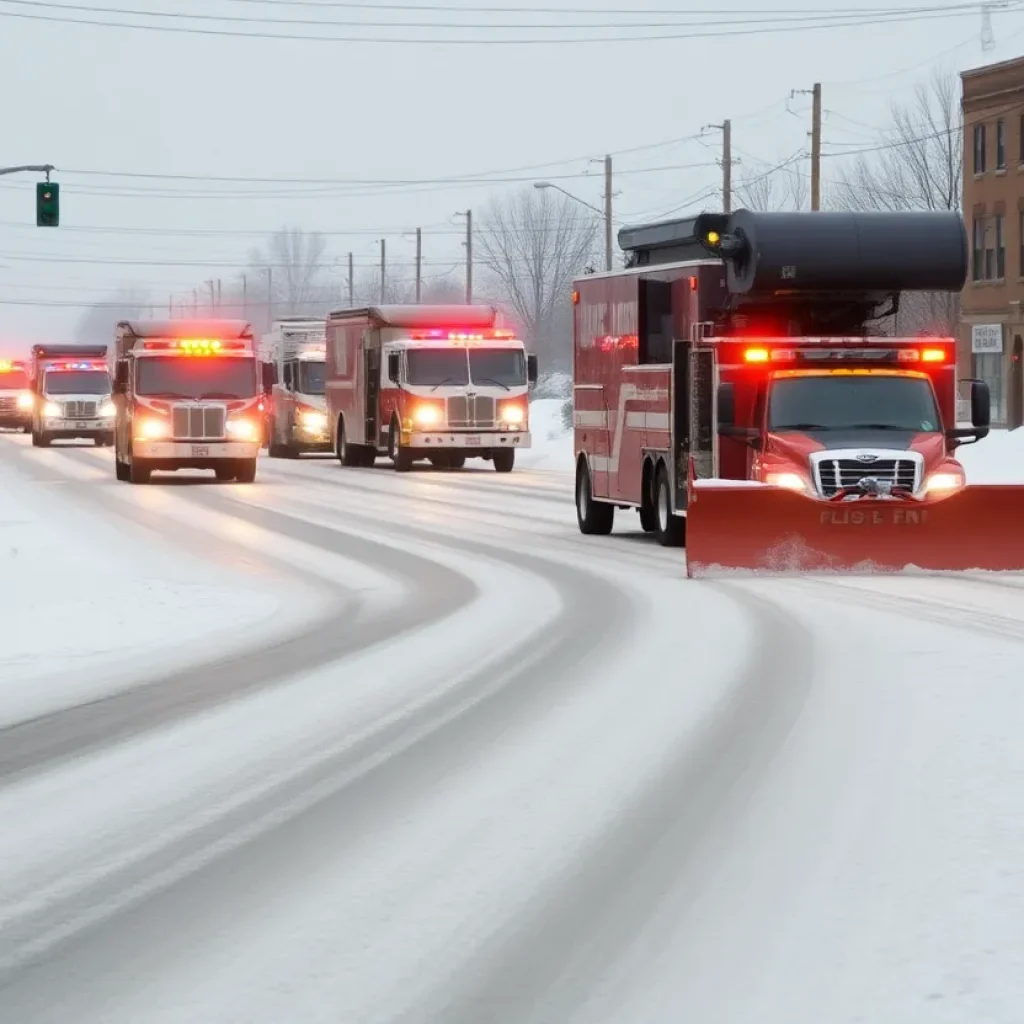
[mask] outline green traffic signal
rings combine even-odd
[[[36,220],[37,226],[49,226],[54,227],[59,226],[59,183],[39,182],[36,187]]]

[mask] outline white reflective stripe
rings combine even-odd
[[[643,410],[636,412],[630,412],[626,413],[626,427],[633,429],[643,429],[645,426],[646,414]]]
[[[670,414],[666,413],[660,413],[648,412],[646,415],[646,427],[650,430],[655,430],[668,431],[670,428]]]
[[[575,411],[573,416],[574,426],[582,428],[607,428],[608,424],[608,415],[606,411],[591,411]]]

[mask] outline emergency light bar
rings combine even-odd
[[[892,348],[886,349],[873,346],[869,348],[831,348],[769,349],[760,346],[744,349],[744,362],[755,364],[805,361],[809,362],[832,361],[908,362],[943,363],[949,362],[949,354],[945,349],[935,348],[913,349]]]
[[[243,341],[227,341],[216,339],[176,339],[174,340],[148,341],[144,342],[144,349],[150,351],[173,351],[189,355],[212,355],[224,351],[243,351],[247,349],[247,344]]]
[[[0,373],[7,373],[24,370],[24,362],[5,360],[0,362]]]
[[[412,340],[480,341],[489,340],[511,340],[516,338],[515,331],[499,329],[469,332],[436,328],[424,330],[413,330],[409,335]]]
[[[43,367],[46,372],[84,371],[108,370],[107,362],[59,362],[49,364]]]

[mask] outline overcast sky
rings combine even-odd
[[[410,266],[416,226],[424,228],[425,276],[462,279],[459,211],[471,208],[480,216],[491,197],[544,177],[600,206],[602,167],[589,159],[615,154],[615,213],[618,224],[716,206],[720,133],[694,139],[705,125],[732,118],[737,181],[806,148],[811,98],[789,94],[823,82],[825,188],[841,153],[873,145],[889,107],[935,67],[956,71],[1024,53],[1024,10],[994,13],[995,49],[982,53],[979,9],[947,2],[911,19],[883,0],[844,0],[836,7],[797,0],[733,0],[719,11],[707,0],[639,0],[630,14],[625,0],[557,0],[557,10],[534,0],[437,0],[433,3],[312,0],[70,0],[0,0],[0,164],[53,163],[63,191],[60,229],[34,227],[34,174],[0,179],[0,347],[19,349],[38,340],[71,340],[84,307],[127,283],[147,289],[164,312],[172,294],[184,299],[207,278],[236,278],[261,235],[287,224],[325,232],[341,292],[349,250],[360,267],[377,261],[377,239],[387,238],[389,262]],[[148,30],[67,23],[74,20],[146,25]],[[241,38],[242,33],[318,38]],[[799,32],[793,24],[827,25]],[[530,46],[524,39],[561,40]]]

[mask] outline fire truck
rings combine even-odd
[[[34,399],[30,386],[30,379],[25,362],[21,360],[0,360],[0,429],[17,429],[29,434],[32,429],[32,416],[34,405]]]
[[[513,470],[516,450],[530,447],[528,390],[537,380],[537,362],[514,332],[498,327],[498,310],[487,305],[393,305],[331,312],[327,322],[327,402],[333,448],[343,465],[369,467],[383,454],[391,458],[396,471],[408,471],[416,460],[427,459],[436,467],[459,469],[470,456],[492,461],[498,473]]]
[[[618,236],[629,266],[620,271],[584,277],[574,284],[574,421],[577,523],[584,534],[610,534],[616,509],[637,509],[642,527],[666,546],[686,545],[688,576],[723,570],[783,572],[927,569],[1024,569],[1024,544],[1017,524],[1024,519],[1024,488],[968,486],[955,448],[981,439],[989,432],[989,392],[982,381],[971,381],[971,427],[956,426],[956,346],[953,338],[882,336],[882,326],[907,291],[960,291],[967,277],[967,241],[962,218],[954,212],[886,213],[758,213],[742,210],[623,229]]]
[[[324,319],[293,316],[278,319],[260,340],[260,359],[276,367],[277,384],[273,387],[268,412],[269,456],[293,458],[305,452],[332,452],[332,442],[326,407],[326,351]]]
[[[112,381],[107,359],[107,346],[90,346],[37,344],[31,350],[30,374],[34,399],[31,429],[33,446],[48,447],[53,440],[86,438],[93,440],[97,447],[112,445],[115,411],[112,399]]]
[[[274,384],[273,367],[263,368],[257,357],[251,324],[241,320],[181,320],[161,321],[123,321],[117,325],[114,391],[116,408],[115,473],[117,479],[135,484],[148,482],[153,471],[188,469],[214,470],[217,480],[250,483],[255,480],[263,414],[263,389]]]

